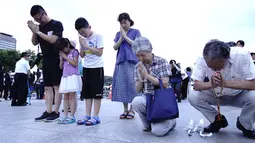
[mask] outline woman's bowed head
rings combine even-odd
[[[146,80],[146,79],[148,75],[148,71],[147,73],[146,67],[150,67],[148,66],[151,65],[153,57],[152,50],[152,46],[150,42],[147,38],[143,37],[139,37],[133,42],[132,49],[134,53],[136,53],[137,56],[140,62],[138,64],[138,71],[139,80],[142,81]]]
[[[152,61],[153,56],[152,53],[152,48],[153,50],[151,42],[146,38],[144,37],[140,37],[135,40],[134,41],[132,46],[132,50],[137,56],[139,60],[140,61],[144,63],[145,64],[150,64]]]

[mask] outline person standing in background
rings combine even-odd
[[[186,73],[186,77],[182,80],[182,84],[181,89],[182,98],[184,101],[187,97],[188,89],[188,85],[190,80],[191,70],[188,66],[185,71],[182,71]]]
[[[251,53],[252,58],[254,65],[255,63],[255,53]]]
[[[182,80],[181,69],[178,64],[177,65],[175,60],[172,60],[168,63],[170,63],[171,72],[172,74],[170,76],[169,80],[171,85],[174,90],[175,93],[177,97],[178,102],[181,102],[181,86]]]
[[[138,62],[138,60],[135,53],[132,52],[132,47],[133,41],[137,38],[141,36],[140,31],[136,29],[131,28],[134,24],[133,20],[130,17],[128,13],[121,13],[118,18],[118,22],[120,23],[120,31],[116,33],[115,40],[114,38],[115,45],[114,43],[113,49],[118,51],[117,56],[115,68],[113,77],[112,90],[112,101],[115,101],[122,102],[124,107],[124,112],[120,115],[120,119],[133,119],[135,114],[131,105],[130,104],[130,108],[128,111],[128,104],[131,103],[134,98],[137,94],[135,90],[135,86],[134,75],[135,66]]]
[[[6,72],[4,76],[4,99],[7,100],[8,100],[9,92],[11,89],[11,80],[10,76],[8,72]]]
[[[2,64],[0,62],[0,97],[2,97],[3,87],[3,83],[4,81],[3,80],[4,76]],[[1,100],[0,99],[0,101],[1,101]]]
[[[28,83],[28,77],[30,73],[29,59],[30,55],[26,52],[22,52],[24,53],[21,53],[21,58],[16,64],[15,68],[14,83],[14,94],[12,100],[11,106],[25,106],[27,105],[26,98],[27,100],[28,90],[28,86],[27,81]]]
[[[63,29],[62,23],[59,21],[54,20],[50,18],[42,6],[38,5],[33,5],[30,11],[30,15],[34,18],[34,20],[40,24],[39,26],[34,23],[33,21],[29,20],[27,23],[29,28],[32,32],[32,45],[36,45],[40,44],[43,56],[43,66],[42,66],[45,89],[46,103],[46,111],[39,117],[35,118],[35,121],[44,121],[48,122],[55,121],[59,118],[59,107],[61,103],[62,99],[62,95],[58,93],[59,87],[60,82],[62,74],[62,70],[59,67],[59,63],[60,61],[59,56],[59,52],[55,47],[54,45],[56,41],[59,37],[62,37]],[[52,107],[54,95],[56,95],[55,98],[56,106],[55,104],[55,109],[56,110],[52,111]]]
[[[10,79],[11,79],[11,83],[10,96],[9,95],[10,100],[12,100],[14,92],[14,73],[13,75],[14,71],[9,71]]]
[[[43,77],[43,75],[39,70],[38,68],[36,75],[37,78],[35,82],[35,85],[37,97],[36,99],[43,99],[44,93]]]
[[[245,44],[246,43],[242,40],[238,40],[236,43],[236,46],[239,47],[243,48]]]

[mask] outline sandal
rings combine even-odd
[[[84,125],[87,121],[91,119],[91,117],[89,116],[85,116],[82,120],[78,120],[77,123],[77,125]]]
[[[129,111],[126,117],[128,119],[133,119],[135,115],[135,112],[133,111]]]
[[[69,122],[67,117],[63,117],[59,119],[58,120],[58,124],[68,124],[68,122]]]
[[[126,110],[125,109],[124,113],[119,116],[120,119],[126,119],[128,114],[128,111]]]
[[[74,116],[70,117],[69,116],[68,123],[69,124],[71,124],[76,122],[76,120]]]
[[[100,120],[98,116],[95,116],[93,117],[87,121],[86,121],[85,125],[87,126],[96,125],[100,123]]]

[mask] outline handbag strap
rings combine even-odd
[[[160,79],[159,78],[159,83],[160,89],[164,89],[162,80]]]

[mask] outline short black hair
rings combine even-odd
[[[118,22],[121,22],[123,20],[128,20],[130,22],[130,26],[133,26],[134,24],[134,22],[130,17],[128,13],[123,13],[119,14],[118,18]]]
[[[75,28],[76,30],[80,30],[82,28],[88,28],[89,27],[89,23],[88,22],[85,18],[81,17],[79,18],[75,21]]]
[[[236,45],[236,43],[232,41],[227,43],[230,47],[235,47]]]
[[[56,48],[60,51],[61,51],[66,47],[68,46],[68,43],[71,49],[75,49],[70,42],[68,38],[58,38],[55,44]]]
[[[25,57],[29,57],[30,56],[28,52],[22,52],[21,54],[21,58]]]
[[[245,42],[243,40],[239,40],[235,43],[240,43],[243,47],[245,44]]]
[[[186,71],[191,71],[191,69],[192,68],[188,67],[187,66]]]
[[[175,63],[176,65],[176,62],[173,58],[172,61],[171,59],[169,63],[171,64]]]
[[[34,5],[34,7],[33,5],[30,11],[30,14],[32,17],[39,13],[45,12],[44,8],[42,6],[38,5]]]
[[[251,54],[250,52],[251,56],[255,55],[255,53],[251,52]]]

